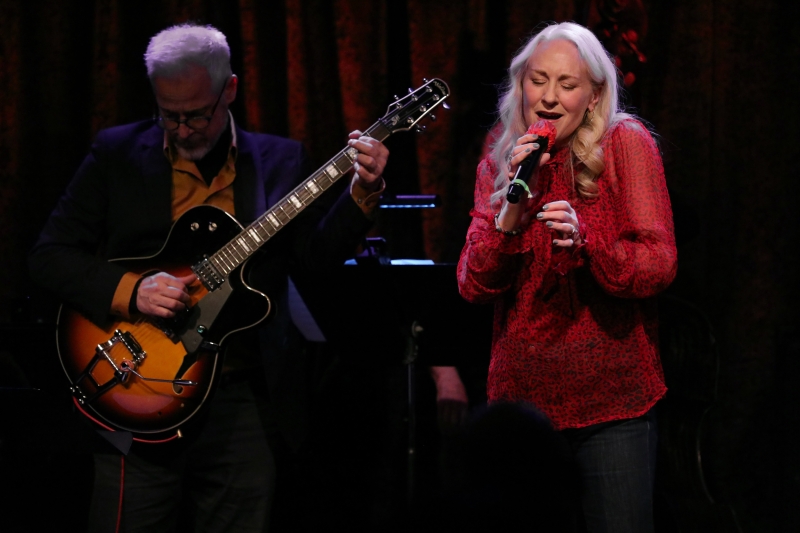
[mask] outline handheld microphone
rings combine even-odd
[[[526,134],[534,134],[539,137],[535,142],[539,144],[539,149],[535,150],[525,159],[520,164],[507,192],[506,198],[508,202],[514,204],[518,203],[521,195],[525,191],[530,195],[528,184],[529,179],[538,165],[541,155],[554,145],[556,134],[556,129],[551,122],[544,120],[540,120],[529,127]]]

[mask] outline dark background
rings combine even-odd
[[[27,369],[42,363],[50,346],[48,337],[25,329],[31,323],[52,321],[51,305],[40,301],[27,280],[24,256],[99,128],[151,116],[154,104],[141,58],[150,36],[170,24],[190,20],[213,24],[228,36],[235,71],[242,81],[233,115],[246,128],[301,139],[321,163],[344,147],[347,131],[367,128],[382,115],[393,96],[436,76],[451,86],[450,112],[440,111],[423,136],[403,132],[386,140],[392,154],[386,173],[389,194],[440,194],[443,206],[421,212],[382,210],[374,234],[386,237],[391,257],[429,258],[439,262],[456,262],[469,220],[475,171],[496,102],[496,89],[514,52],[541,21],[596,22],[599,0],[337,1],[308,0],[258,1],[167,0],[113,1],[0,0],[0,320],[13,343],[3,342],[4,380],[18,370],[9,361],[23,353]],[[658,132],[675,213],[679,250],[679,276],[668,293],[693,309],[691,315],[716,342],[701,356],[683,358],[669,388],[681,392],[680,375],[712,375],[680,419],[681,407],[673,407],[670,418],[681,437],[701,435],[705,480],[714,497],[673,499],[664,507],[683,521],[683,530],[797,531],[800,472],[794,442],[797,423],[800,350],[796,320],[798,219],[795,207],[800,42],[797,3],[772,0],[632,0],[616,2],[633,15],[645,63],[624,57],[623,70],[635,73],[628,104]],[[29,480],[54,465],[77,464],[44,454],[30,469]],[[30,427],[48,427],[53,421],[26,420]],[[24,480],[3,478],[4,492]],[[22,408],[18,395],[3,404]],[[700,432],[696,413],[705,413]]]

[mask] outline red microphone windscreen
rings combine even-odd
[[[548,142],[545,152],[550,152],[554,145],[557,133],[555,126],[550,121],[544,120],[539,120],[530,126],[525,134],[534,134],[542,138],[546,138]]]

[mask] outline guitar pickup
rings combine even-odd
[[[214,291],[221,285],[224,283],[225,279],[210,262],[207,257],[191,267],[192,271],[209,291]]]

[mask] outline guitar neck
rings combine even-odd
[[[355,148],[347,147],[340,152],[257,219],[236,237],[211,256],[194,265],[192,270],[209,290],[215,290],[228,278],[229,274],[251,256],[273,236],[284,227],[354,166],[358,153]],[[389,106],[388,113],[365,131],[364,135],[383,141],[396,131],[423,130],[417,123],[450,95],[449,88],[441,79],[432,79],[402,98],[395,97],[395,102]]]
[[[355,148],[347,147],[341,151],[257,219],[236,237],[207,259],[208,261],[221,276],[225,278],[240,265],[351,169],[354,165],[358,152]],[[379,120],[365,131],[365,135],[380,141],[389,137],[391,131]]]

